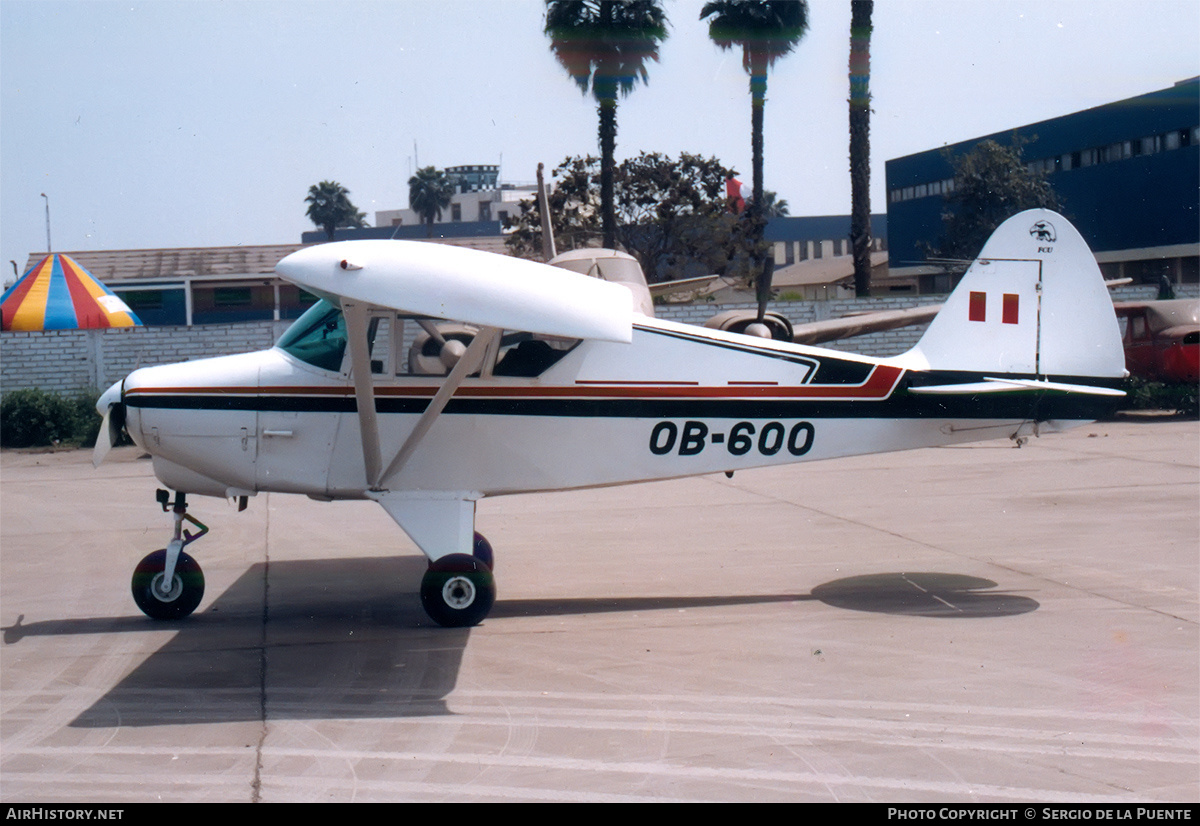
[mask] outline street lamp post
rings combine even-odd
[[[49,204],[48,196],[44,192],[40,194],[45,200],[46,224],[47,246],[47,252],[48,254],[52,251],[51,240]]]

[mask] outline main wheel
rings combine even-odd
[[[200,567],[194,559],[184,552],[180,552],[169,588],[164,588],[163,575],[165,571],[166,549],[161,549],[145,556],[135,569],[131,582],[132,595],[139,608],[148,616],[157,620],[170,620],[181,619],[191,614],[200,603],[204,592],[204,578]]]
[[[494,554],[493,549],[489,541],[480,532],[474,532],[473,545],[473,556],[480,561],[490,570],[494,571]]]
[[[494,579],[490,570],[476,557],[465,554],[451,554],[432,562],[421,583],[421,596],[423,607],[432,620],[445,627],[467,627],[476,625],[486,617],[494,604],[496,593]]]

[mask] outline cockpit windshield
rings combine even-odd
[[[323,299],[312,306],[281,336],[276,346],[302,361],[325,370],[338,371],[341,367],[347,343],[347,336],[345,320],[340,309],[328,301]]]

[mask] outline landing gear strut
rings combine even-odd
[[[445,627],[467,627],[476,625],[486,617],[494,604],[496,593],[494,578],[492,574],[493,553],[490,544],[481,534],[475,533],[473,554],[451,554],[432,561],[421,582],[421,596],[423,607],[432,620]]]
[[[135,602],[146,615],[156,620],[170,620],[181,619],[191,614],[200,603],[204,592],[204,578],[199,565],[191,556],[183,552],[183,547],[206,534],[209,528],[186,513],[186,493],[177,493],[175,502],[170,502],[170,494],[164,490],[158,490],[157,499],[165,512],[170,510],[174,517],[174,534],[167,547],[150,553],[136,566],[131,582],[131,590]],[[185,520],[198,527],[200,532],[194,534],[182,528]]]

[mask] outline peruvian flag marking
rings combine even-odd
[[[973,321],[986,322],[986,292],[981,292],[973,291],[969,293],[969,320]]]
[[[1015,294],[1003,294],[1002,309],[1002,322],[1006,324],[1019,324],[1019,295]]]

